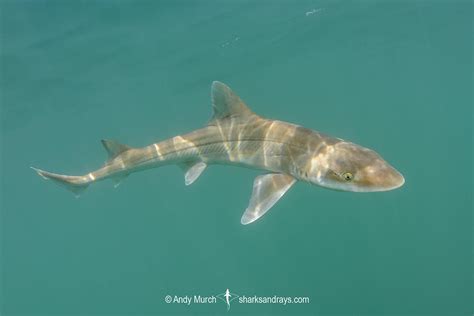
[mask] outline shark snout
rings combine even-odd
[[[405,179],[401,173],[387,163],[382,164],[384,165],[379,166],[373,171],[369,169],[366,174],[366,181],[368,185],[369,191],[387,191],[399,188],[405,183]]]
[[[385,188],[388,190],[392,190],[401,187],[405,182],[405,180],[402,174],[392,167],[390,168],[393,169],[389,172],[387,174],[385,181],[384,180]]]

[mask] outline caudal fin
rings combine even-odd
[[[88,187],[89,183],[86,179],[85,181],[83,176],[74,176],[62,175],[48,172],[37,168],[31,167],[34,170],[43,178],[47,180],[51,180],[55,183],[64,187],[75,194],[76,198]]]

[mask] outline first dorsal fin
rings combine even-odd
[[[112,140],[103,140],[105,139],[101,140],[101,141],[109,156],[109,160],[113,159],[119,155],[120,154],[132,148],[130,146],[124,145]]]
[[[236,119],[236,118],[245,120],[254,114],[238,96],[226,85],[218,81],[213,81],[211,91],[212,98],[213,116],[209,124],[213,125],[216,121],[229,118]]]

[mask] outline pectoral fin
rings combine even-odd
[[[265,214],[286,192],[296,181],[296,179],[289,175],[281,174],[268,174],[266,175],[258,176],[254,181],[252,197],[251,198],[248,206],[241,219],[241,223],[244,225],[254,222]]]
[[[111,178],[113,180],[114,184],[114,188],[117,188],[121,183],[128,175],[129,174],[120,174],[122,175],[118,175]]]

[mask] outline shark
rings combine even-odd
[[[234,293],[231,293],[229,289],[226,289],[225,293],[222,293],[215,296],[227,304],[227,310],[229,311],[231,306],[231,302],[240,297],[240,296]]]
[[[215,164],[233,165],[266,171],[254,179],[251,198],[241,218],[241,225],[253,223],[269,211],[296,182],[304,182],[333,190],[357,192],[373,192],[393,190],[402,186],[405,181],[404,177],[375,151],[336,137],[331,137],[320,132],[287,122],[265,118],[254,113],[234,91],[222,82],[214,81],[211,88],[211,94],[213,114],[206,126],[200,129],[139,148],[125,145],[112,140],[101,140],[102,144],[110,157],[101,168],[83,175],[68,175],[58,174],[31,167],[42,177],[63,186],[78,196],[91,184],[106,179],[112,179],[116,186],[131,173],[172,164],[180,167],[184,172],[184,181],[187,186],[193,184],[208,167]]]
[[[229,299],[231,296],[229,289],[227,289],[224,296],[225,296],[226,300],[227,308],[229,311],[230,307],[230,303]]]

